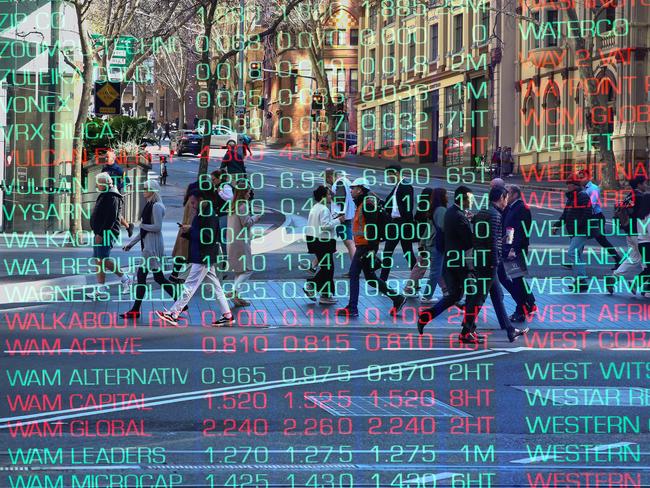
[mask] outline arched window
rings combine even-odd
[[[524,116],[525,134],[526,139],[530,140],[531,137],[535,137],[536,135],[537,119],[539,119],[539,115],[535,108],[535,102],[533,96],[528,96],[525,101],[523,109]]]
[[[559,128],[560,120],[559,111],[560,107],[559,88],[557,84],[552,82],[547,89],[546,94],[544,107],[545,133],[548,136],[557,136],[560,132]]]

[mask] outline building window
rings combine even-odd
[[[558,37],[551,35],[545,35],[544,37],[546,41],[546,47],[554,47],[558,46],[559,38],[559,24],[557,24],[558,20],[558,10],[553,10],[547,9],[546,14],[547,23],[552,25],[554,31],[557,31]]]
[[[356,69],[350,69],[350,80],[349,85],[350,89],[350,93],[356,93],[358,90],[358,70]]]
[[[376,68],[376,54],[375,49],[371,49],[369,52],[369,58],[370,60],[367,66],[369,73],[368,71],[367,79],[368,83],[372,83],[373,82],[375,78]]]
[[[359,33],[358,29],[354,29],[350,30],[350,45],[355,46],[357,46],[359,42]]]
[[[464,117],[464,87],[460,83],[445,89],[445,135],[443,139],[443,160],[445,165],[458,165],[462,164],[463,149]]]
[[[389,103],[381,106],[381,118],[380,122],[381,126],[381,147],[389,147],[395,145],[395,110],[394,103]]]
[[[454,53],[460,52],[463,47],[463,15],[459,14],[454,17]]]
[[[438,49],[438,24],[434,24],[430,26],[430,57],[429,62],[433,62],[437,61],[439,52]]]
[[[378,16],[377,11],[377,7],[378,6],[374,5],[370,7],[369,8],[368,25],[368,29],[375,31],[377,28],[377,20]]]
[[[534,116],[535,114],[535,104],[533,96],[529,96],[526,101],[525,106],[525,125],[526,129],[525,131],[527,142],[530,138],[535,137],[536,122]]]
[[[395,42],[393,41],[388,47],[388,55],[385,60],[382,61],[382,69],[387,77],[394,76],[396,72],[396,68],[395,47]]]
[[[409,36],[408,55],[408,71],[412,71],[415,66],[416,49],[417,43],[417,35],[415,31]]]
[[[298,76],[298,70],[296,69],[292,69],[291,71],[291,75],[289,79],[290,83],[290,89],[293,94],[297,94],[298,92],[298,82],[297,84]]]
[[[367,149],[370,144],[374,144],[375,140],[376,118],[374,109],[368,109],[361,112],[361,150]]]
[[[558,96],[559,90],[558,85],[552,84],[547,91],[545,107],[546,115],[545,119],[546,121],[546,136],[557,136],[559,132],[559,124],[560,120],[559,113],[560,101]]]
[[[482,7],[481,14],[481,25],[483,26],[485,38],[485,43],[487,40],[490,36],[490,12],[489,7],[490,9],[490,3],[484,3]]]
[[[416,119],[415,108],[415,97],[410,97],[400,101],[400,112],[399,116],[400,130],[400,139],[403,141],[407,141],[412,142],[416,140],[415,117]]]
[[[529,50],[539,49],[541,46],[541,36],[537,36],[531,35],[529,37]],[[536,25],[539,25],[540,19],[540,15],[538,11],[532,13],[532,16]]]
[[[337,93],[345,94],[345,86],[346,82],[345,71],[344,69],[337,69],[336,73],[337,75],[336,81],[336,85]]]

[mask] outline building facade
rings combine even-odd
[[[519,122],[517,152],[521,168],[562,176],[579,167],[591,167],[597,181],[601,172],[600,151],[596,134],[604,134],[621,169],[616,176],[621,180],[633,175],[637,168],[647,168],[649,155],[648,108],[649,97],[648,74],[648,12],[644,6],[635,2],[604,3],[599,0],[592,2],[534,2],[522,11],[522,15],[534,19],[538,25],[524,19],[518,20],[518,77],[516,85]],[[570,23],[572,10],[583,26],[577,28]],[[579,37],[585,40],[584,48],[577,50],[575,40]],[[588,65],[594,73],[591,79],[586,77],[584,68]],[[588,127],[588,118],[592,123],[591,133]],[[598,102],[594,96],[603,98]]]
[[[0,44],[5,55],[0,56],[0,179],[2,186],[0,193],[0,228],[8,232],[36,232],[67,230],[71,212],[90,210],[69,207],[67,190],[74,184],[68,176],[71,171],[73,126],[80,96],[80,84],[72,68],[65,63],[60,52],[64,50],[73,61],[78,62],[78,37],[75,33],[75,10],[60,1],[35,0],[28,2],[0,2],[0,13],[11,19],[0,28]]]
[[[489,46],[490,12],[488,3],[454,5],[409,3],[408,6],[388,9],[383,2],[369,2],[362,11],[359,54],[360,86],[358,105],[358,120],[359,148],[362,153],[377,154],[390,158],[417,158],[420,162],[451,166],[474,164],[475,158],[488,153],[490,122],[488,116],[489,97],[491,93],[489,74],[491,62]]]

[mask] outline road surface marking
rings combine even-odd
[[[110,412],[116,412],[197,400],[204,400],[207,396],[220,397],[242,393],[270,390],[289,387],[323,383],[345,379],[359,378],[366,377],[371,370],[373,374],[388,374],[390,368],[397,366],[404,370],[414,370],[427,366],[432,367],[458,363],[465,361],[482,360],[509,354],[505,352],[492,352],[488,350],[447,355],[437,358],[429,358],[381,365],[372,369],[368,367],[340,373],[332,373],[315,376],[304,376],[289,382],[284,380],[276,380],[246,385],[237,385],[156,396],[144,399],[138,402],[122,401],[100,409],[94,406],[46,412],[10,417],[0,418],[0,429],[6,429],[18,422],[23,425],[80,417],[101,415]]]

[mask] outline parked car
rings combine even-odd
[[[347,150],[349,147],[357,144],[357,135],[356,133],[344,132],[338,132],[336,135],[338,141],[345,141],[345,145],[344,150]]]
[[[201,151],[202,137],[197,131],[187,130],[179,130],[174,133],[170,142],[170,151],[172,151],[179,156],[185,153],[191,153],[195,155],[199,155]]]
[[[238,135],[237,132],[226,126],[216,125],[212,127],[210,142],[211,147],[223,148],[227,146],[230,141],[237,143],[238,139]]]

